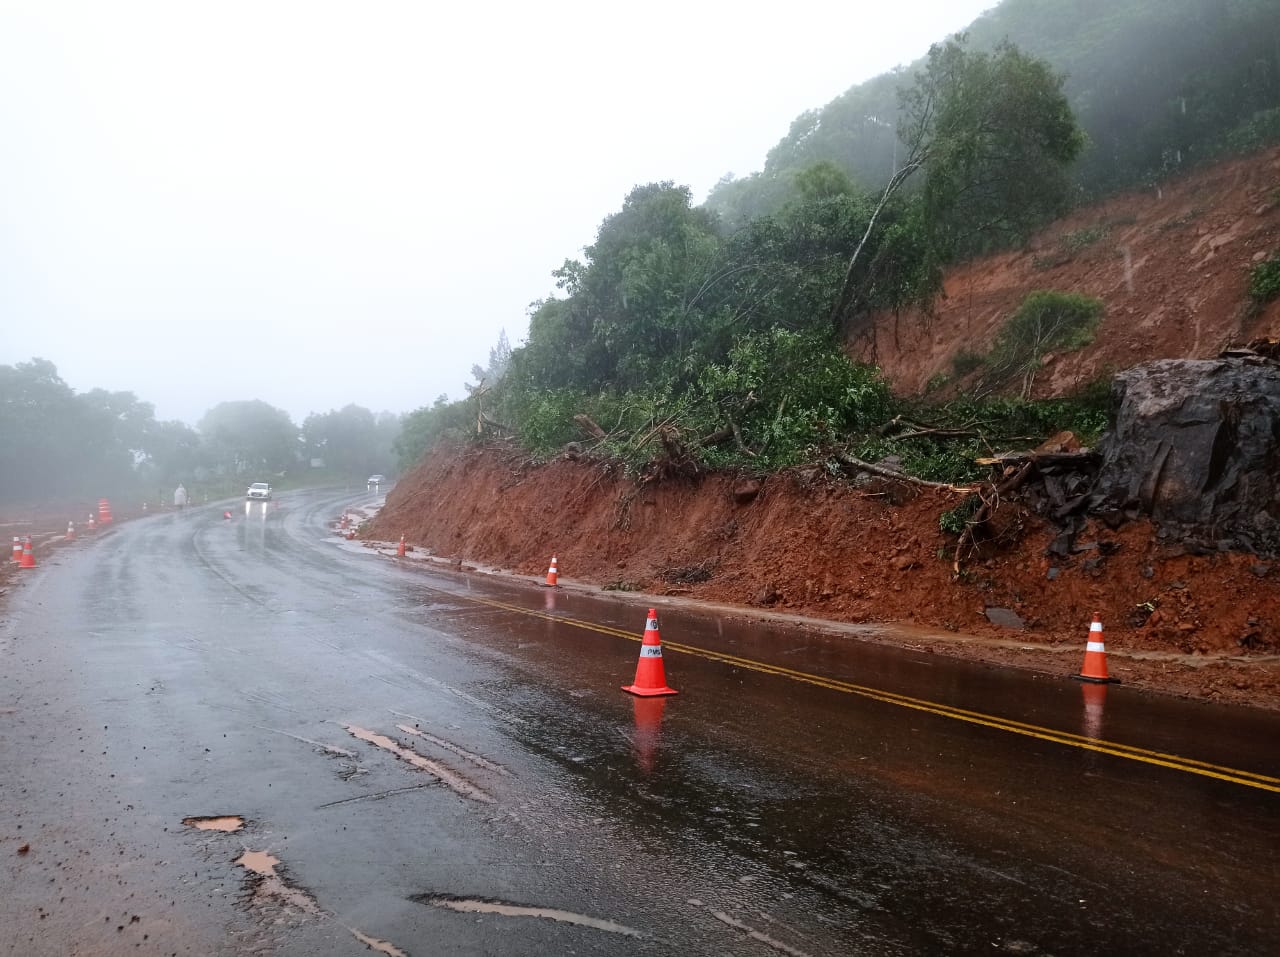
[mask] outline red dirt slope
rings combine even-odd
[[[617,472],[594,463],[562,461],[535,468],[500,450],[437,452],[396,487],[372,534],[394,541],[400,534],[440,555],[540,576],[554,551],[564,578],[850,622],[904,622],[926,630],[884,638],[948,653],[1070,674],[1079,668],[1090,615],[1102,614],[1112,672],[1128,682],[1180,693],[1280,708],[1280,567],[1239,554],[1188,555],[1178,546],[1159,545],[1149,523],[1085,530],[1076,540],[1087,549],[1054,566],[1044,553],[1052,534],[1033,516],[1001,513],[1023,526],[1017,545],[970,564],[962,580],[952,582],[949,538],[938,529],[938,514],[956,503],[943,495],[889,484],[857,488],[827,481],[816,469],[769,478],[758,496],[740,502],[730,477],[636,489]],[[1077,352],[1048,357],[1035,387],[1039,395],[1061,394],[1096,378],[1152,358],[1211,357],[1228,344],[1280,334],[1280,301],[1260,312],[1247,308],[1248,268],[1280,250],[1280,150],[1267,150],[1081,211],[1044,231],[1027,248],[962,265],[946,277],[946,294],[931,316],[919,312],[877,317],[874,342],[857,344],[861,357],[877,362],[900,392],[918,392],[950,371],[957,351],[987,351],[999,328],[1029,292],[1040,289],[1081,292],[1104,300],[1106,311],[1093,344]],[[1028,624],[1024,631],[996,629],[984,614],[992,606],[1012,609]]]
[[[1026,248],[962,264],[945,277],[945,292],[930,315],[917,310],[876,317],[874,341],[851,343],[853,355],[878,364],[899,393],[921,393],[934,377],[953,375],[952,359],[962,350],[986,354],[998,331],[1028,293],[1037,290],[1076,292],[1100,298],[1107,308],[1094,342],[1081,350],[1049,357],[1036,382],[1036,396],[1062,395],[1083,384],[1144,361],[1161,358],[1209,358],[1227,346],[1266,336],[1280,337],[1280,300],[1254,316],[1247,295],[1249,268],[1280,250],[1280,150],[1235,160],[1077,212],[1042,232]]]
[[[1280,569],[1242,555],[1191,556],[1177,547],[1159,546],[1148,523],[1133,523],[1117,531],[1092,527],[1078,537],[1085,550],[1051,570],[1044,551],[1053,533],[1027,515],[1019,546],[971,563],[961,581],[952,581],[949,540],[938,528],[938,514],[955,503],[945,495],[888,483],[857,488],[829,480],[815,468],[769,478],[754,497],[744,501],[740,484],[725,476],[637,488],[616,469],[578,460],[531,465],[506,449],[437,449],[394,488],[368,536],[409,542],[442,557],[493,566],[516,574],[542,576],[552,552],[559,556],[561,580],[755,607],[754,614],[786,613],[843,622],[899,622],[918,627],[885,632],[878,640],[1067,675],[1079,669],[1091,613],[1103,616],[1111,672],[1126,682],[1164,691],[1280,708]],[[991,606],[1012,609],[1027,623],[1025,631],[989,625],[984,610]],[[1138,606],[1147,601],[1158,607],[1140,628]]]

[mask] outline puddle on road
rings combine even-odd
[[[245,827],[245,820],[238,816],[206,816],[202,817],[188,817],[183,819],[182,823],[186,826],[201,830],[225,832],[229,833],[239,831]]]
[[[425,757],[412,749],[403,747],[384,735],[355,726],[344,725],[345,729],[356,738],[388,751],[407,763],[436,777],[444,784],[463,796],[481,803],[497,803],[493,797],[480,788],[446,767]]]
[[[624,925],[563,910],[514,904],[497,900],[478,898],[465,898],[441,894],[414,895],[410,900],[430,906],[466,913],[490,914],[513,917],[531,917],[547,919],[587,927],[636,938],[645,938],[649,936]]]

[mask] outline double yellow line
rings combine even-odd
[[[663,640],[663,648],[763,674],[774,675],[798,682],[975,725],[1214,779],[1280,794],[1280,778],[1227,767],[1170,754],[1088,737],[942,704],[708,649]],[[640,643],[643,638],[634,633],[590,622],[550,614],[491,599],[448,592],[451,597],[462,597],[471,602]]]

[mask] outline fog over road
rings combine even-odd
[[[197,954],[927,954],[1264,953],[1280,938],[1280,717],[981,667],[674,603],[658,602],[667,676],[679,696],[637,700],[619,689],[633,679],[646,607],[630,597],[557,590],[389,557],[341,540],[328,529],[351,495],[317,491],[285,494],[273,502],[199,508],[126,523],[48,555],[11,594],[0,633],[0,954]]]

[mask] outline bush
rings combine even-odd
[[[1248,294],[1253,301],[1260,305],[1267,303],[1280,296],[1280,257],[1274,257],[1256,265],[1250,271]]]
[[[694,407],[706,434],[732,423],[756,457],[749,460],[754,467],[780,468],[811,460],[821,447],[840,440],[850,432],[874,427],[889,417],[892,404],[890,391],[875,368],[853,363],[825,337],[777,328],[741,339],[731,351],[727,362],[706,367],[694,390]],[[728,445],[705,452],[709,465],[741,464],[746,457]]]
[[[1091,342],[1104,309],[1100,300],[1077,294],[1038,290],[1028,295],[1018,309],[997,334],[990,361],[998,379],[1003,382],[1020,376],[1022,380],[1022,394],[1025,399],[1029,395],[1043,356],[1050,351],[1073,351]]]
[[[961,378],[985,364],[987,358],[978,353],[965,349],[955,355],[952,359],[953,372],[957,378]]]

